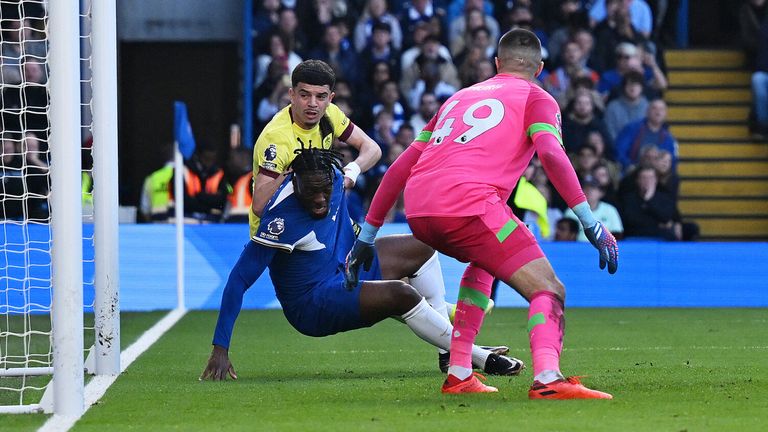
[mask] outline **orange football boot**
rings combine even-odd
[[[577,399],[612,399],[612,395],[604,392],[590,389],[581,384],[578,376],[573,376],[546,384],[543,384],[538,381],[534,381],[528,393],[530,399],[550,399],[554,400]]]
[[[494,387],[485,385],[481,381],[487,380],[484,376],[476,372],[475,372],[464,380],[460,380],[452,375],[448,375],[441,389],[442,393],[447,394],[474,393],[489,393],[498,392],[498,389]]]

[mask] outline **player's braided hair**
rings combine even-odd
[[[323,171],[328,173],[330,179],[335,178],[335,168],[342,170],[341,163],[342,156],[340,152],[332,149],[326,149],[301,146],[303,147],[294,151],[296,156],[290,166],[297,175],[301,175],[307,172],[314,171]]]

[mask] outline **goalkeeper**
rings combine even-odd
[[[559,107],[552,97],[533,82],[542,71],[541,44],[535,33],[522,29],[512,29],[499,40],[496,62],[498,73],[495,77],[459,91],[447,100],[414,141],[388,169],[373,198],[366,221],[350,255],[346,279],[354,286],[360,265],[368,263],[374,246],[373,241],[385,215],[403,188],[406,214],[410,228],[417,239],[460,261],[469,262],[460,284],[447,378],[440,389],[444,393],[467,393],[496,392],[496,388],[481,383],[473,376],[470,349],[482,323],[494,276],[514,287],[529,303],[528,331],[535,379],[529,391],[530,399],[610,399],[612,395],[584,387],[576,377],[565,378],[560,370],[560,356],[563,342],[565,289],[532,235],[506,204],[513,188],[536,152],[548,177],[582,223],[589,241],[599,250],[600,267],[614,274],[618,265],[618,248],[614,237],[593,215],[562,145]]]
[[[235,321],[241,309],[244,294],[268,266],[277,297],[290,324],[304,335],[319,337],[370,326],[389,317],[399,318],[417,335],[428,342],[445,350],[449,349],[452,328],[445,315],[444,288],[435,251],[407,234],[380,238],[371,264],[361,274],[362,281],[347,289],[344,278],[345,259],[355,240],[354,226],[348,214],[339,154],[331,149],[303,148],[295,150],[297,155],[291,164],[292,174],[288,175],[264,208],[260,224],[231,272],[224,291],[213,340],[213,350],[200,379],[224,380],[228,376],[237,377],[227,354]],[[523,368],[522,361],[504,356],[508,349],[501,347],[493,351],[475,346],[471,348],[473,364],[487,373],[499,375],[517,375]],[[429,304],[442,304],[442,314]],[[399,280],[410,277],[410,285]]]

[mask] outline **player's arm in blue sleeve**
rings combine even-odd
[[[228,349],[234,325],[242,306],[244,293],[256,280],[261,275],[272,260],[276,251],[275,249],[261,245],[251,241],[248,244],[230,273],[229,278],[223,292],[218,318],[213,340],[213,344],[223,348]]]

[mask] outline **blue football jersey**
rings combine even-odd
[[[282,302],[304,294],[315,286],[331,279],[343,273],[345,259],[354,242],[355,236],[353,225],[348,213],[342,173],[337,170],[332,191],[328,215],[322,219],[314,219],[302,206],[294,194],[292,175],[287,177],[267,204],[261,218],[260,224],[252,240],[256,243],[283,251],[275,254],[269,266],[270,274],[278,299]]]

